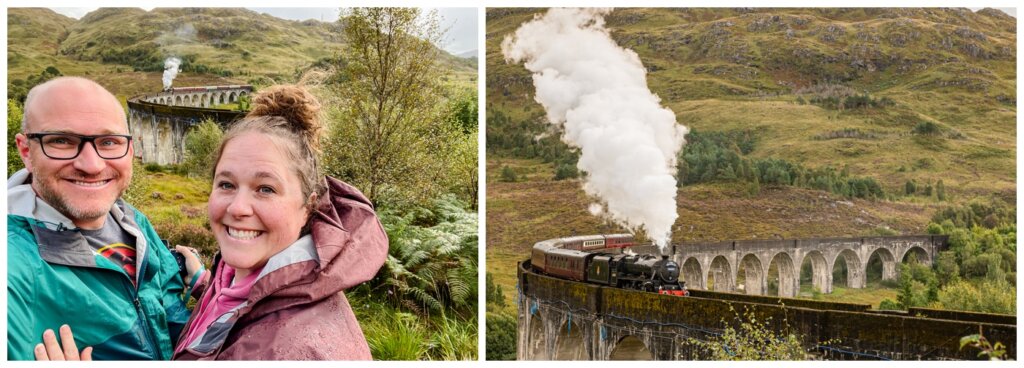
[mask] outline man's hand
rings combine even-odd
[[[56,336],[52,330],[48,329],[43,333],[43,343],[36,345],[34,351],[36,360],[43,361],[65,361],[77,361],[81,360],[86,361],[91,361],[92,347],[87,347],[79,353],[78,349],[74,340],[72,332],[69,326],[65,324],[60,327],[60,333],[61,339],[64,343],[63,349],[57,340]]]
[[[187,279],[182,281],[188,286],[188,285],[198,272],[204,268],[200,259],[198,251],[193,248],[180,245],[176,245],[175,250],[185,258],[185,265],[187,273]]]

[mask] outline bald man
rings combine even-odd
[[[52,330],[66,324],[74,328],[74,339],[61,338],[64,349],[76,356],[80,346],[95,359],[140,360],[168,360],[181,329],[189,317],[183,298],[183,282],[174,259],[145,216],[119,198],[131,183],[133,146],[124,111],[116,97],[95,82],[83,78],[63,77],[38,85],[29,92],[25,103],[22,130],[16,137],[18,151],[26,167],[10,177],[8,183],[8,359],[29,360],[46,351],[39,343],[57,338]],[[61,336],[70,336],[67,327],[61,327]]]

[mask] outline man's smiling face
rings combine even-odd
[[[99,156],[93,143],[86,143],[77,157],[69,160],[53,159],[44,154],[39,140],[30,139],[20,133],[17,137],[18,148],[26,167],[32,173],[32,188],[41,198],[82,228],[98,228],[113,204],[127,188],[132,179],[132,148],[128,146],[128,154],[116,159],[104,159]],[[38,92],[27,102],[26,111],[27,120],[25,129],[27,133],[69,133],[83,135],[128,134],[124,110],[114,96],[95,83],[83,79],[68,78],[54,81]]]

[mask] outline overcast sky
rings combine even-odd
[[[443,19],[443,27],[448,28],[445,43],[442,47],[451,54],[457,55],[477,49],[477,39],[478,15],[477,8],[437,8],[439,14]],[[338,19],[341,8],[248,8],[251,10],[262,13],[266,13],[280,18],[300,21],[310,19],[326,21],[333,21]],[[77,19],[98,8],[50,8],[61,14]],[[142,8],[148,10],[153,8]]]

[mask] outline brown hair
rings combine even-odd
[[[293,169],[300,181],[303,197],[306,201],[314,192],[318,199],[322,197],[326,189],[323,184],[324,177],[319,164],[320,138],[323,128],[320,113],[321,106],[316,97],[303,87],[294,85],[276,85],[268,88],[258,93],[253,99],[252,108],[245,118],[231,125],[225,133],[215,154],[214,171],[223,153],[223,149],[230,140],[245,133],[254,132],[265,134],[277,143],[278,148],[285,152],[289,161],[294,163]],[[315,203],[307,203],[307,211],[311,212],[315,207]]]

